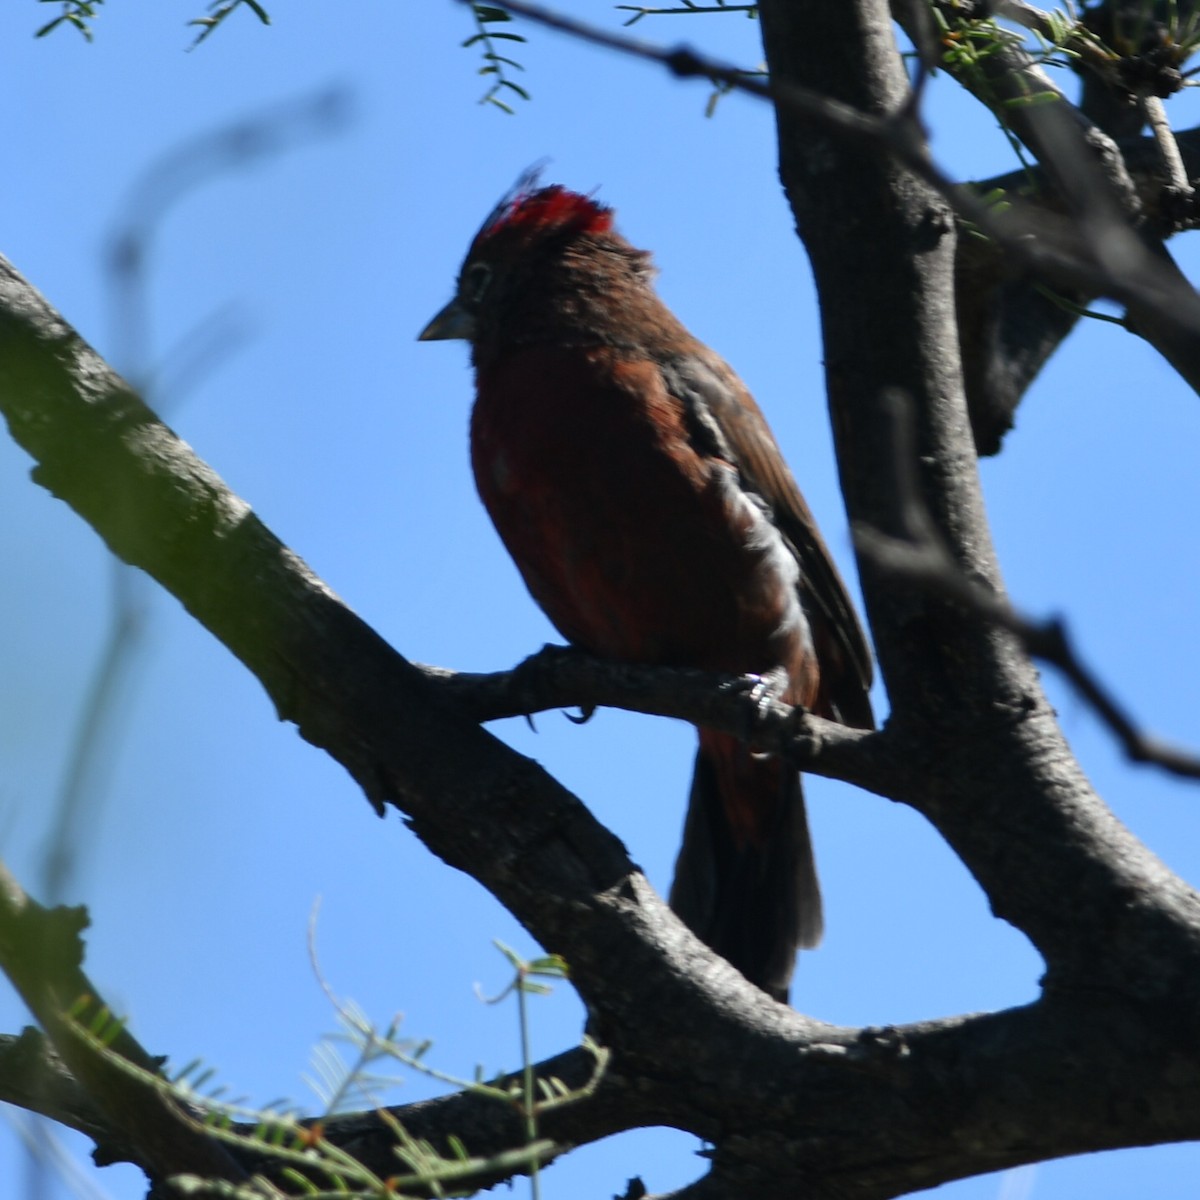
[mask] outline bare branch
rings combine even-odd
[[[719,2],[711,5],[688,3],[682,6],[672,7],[650,7],[627,4],[619,4],[614,7],[618,10],[634,14],[623,23],[628,27],[645,17],[655,15],[684,15],[746,13],[756,13],[758,3],[730,4]]]
[[[1167,117],[1162,98],[1147,94],[1139,96],[1139,102],[1153,136],[1163,170],[1166,175],[1168,184],[1182,196],[1190,198],[1194,193],[1186,171],[1180,149]]]
[[[1015,635],[1030,655],[1058,667],[1119,740],[1130,760],[1156,765],[1175,775],[1200,780],[1200,758],[1140,730],[1118,701],[1076,654],[1061,618],[1038,622],[1016,611],[1002,594],[965,576],[937,532],[920,495],[914,467],[913,420],[910,401],[897,392],[885,397],[885,409],[892,424],[896,480],[900,501],[898,516],[900,536],[889,535],[866,525],[858,525],[853,532],[857,549],[884,574],[952,601],[976,617]]]
[[[0,1100],[46,1117],[84,1134],[101,1148],[100,1155],[110,1161],[123,1160],[129,1153],[121,1148],[118,1133],[68,1069],[40,1030],[27,1026],[19,1036],[0,1035]]]
[[[578,706],[586,713],[600,705],[677,719],[734,734],[759,750],[778,754],[806,772],[843,780],[876,792],[886,787],[891,768],[890,755],[880,734],[852,729],[775,699],[770,681],[751,676],[724,675],[698,670],[634,665],[599,659],[573,648],[548,646],[506,673],[470,674],[437,667],[419,666],[437,691],[477,720],[486,721]]]

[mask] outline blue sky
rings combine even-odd
[[[469,15],[455,3],[272,5],[273,28],[240,13],[202,47],[185,54],[202,0],[129,0],[104,6],[91,46],[68,29],[32,40],[53,6],[13,0],[0,11],[6,183],[0,193],[1,251],[106,355],[129,357],[105,257],[144,171],[191,139],[334,87],[347,99],[343,125],[193,187],[165,214],[152,240],[141,351],[125,370],[165,370],[172,386],[154,398],[178,431],[338,593],[410,658],[471,670],[507,667],[555,636],[511,566],[475,497],[465,450],[471,383],[464,346],[413,340],[448,295],[465,246],[488,209],[527,164],[549,157],[546,176],[614,203],[623,232],[657,256],[662,293],[692,330],[729,359],[760,400],[844,570],[853,571],[824,412],[816,306],[807,267],[775,178],[771,113],[735,96],[704,119],[705,88],[534,29],[518,53],[533,100],[511,117],[483,107]],[[105,765],[75,831],[81,861],[65,897],[91,908],[87,969],[151,1051],[211,1063],[235,1095],[318,1106],[302,1080],[314,1044],[337,1023],[309,962],[306,928],[317,898],[320,965],[329,986],[383,1024],[401,1011],[408,1036],[433,1039],[432,1062],[463,1075],[517,1065],[516,1013],[479,1002],[507,979],[493,937],[532,955],[534,943],[476,883],[438,863],[392,815],[377,820],[343,772],[278,722],[260,687],[174,600],[147,585],[148,632]],[[1191,525],[1200,497],[1197,401],[1145,345],[1109,325],[1082,327],[1032,390],[1002,457],[981,465],[988,507],[1010,592],[1028,611],[1066,613],[1082,648],[1140,717],[1164,735],[1200,744],[1193,624],[1200,574]],[[796,1004],[830,1022],[885,1024],[1002,1007],[1034,998],[1041,962],[1020,934],[990,916],[983,895],[934,831],[906,808],[815,779],[807,783],[827,907],[827,943],[799,964]],[[11,585],[0,591],[0,853],[35,895],[54,798],[109,615],[110,564],[96,536],[68,510],[29,482],[27,456],[0,440],[0,549]],[[552,713],[498,732],[561,777],[621,836],[656,886],[666,888],[678,842],[694,735],[676,723],[606,711],[581,729]],[[1200,880],[1200,805],[1195,790],[1126,764],[1090,714],[1052,678],[1046,680],[1074,749],[1116,813],[1187,879]],[[1200,1153],[1188,1146],[1073,1159],[940,1189],[949,1200],[1194,1197]],[[702,1172],[694,1138],[646,1130],[580,1151],[545,1176],[546,1198],[614,1195],[636,1174],[657,1192]],[[1014,161],[988,115],[940,81],[930,96],[936,155],[966,179],[1010,169]],[[642,36],[694,43],[743,65],[759,62],[755,23],[736,16],[641,23]],[[535,1007],[534,1052],[549,1055],[579,1040],[581,1008],[563,986]],[[28,1177],[16,1134],[0,1122],[0,1191],[19,1197]],[[138,1171],[83,1171],[115,1200],[142,1195]],[[0,986],[0,1030],[15,1031],[27,1019],[16,997]],[[575,0],[562,7],[616,25],[611,9]],[[412,1076],[388,1100],[418,1099],[432,1086]],[[1171,108],[1180,127],[1196,119],[1190,94]],[[196,336],[218,314],[223,350]],[[1184,240],[1176,249],[1194,278],[1195,250]],[[70,1193],[51,1179],[44,1200]]]

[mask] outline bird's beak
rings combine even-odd
[[[455,298],[441,310],[436,315],[419,334],[417,340],[425,341],[440,340],[472,340],[475,332],[475,318]]]

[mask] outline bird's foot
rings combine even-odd
[[[528,657],[516,668],[516,672],[524,672],[529,675],[553,676],[556,671],[570,672],[572,663],[581,661],[586,662],[590,660],[591,656],[575,647],[552,644],[546,644],[538,651]],[[593,704],[580,704],[578,714],[564,711],[564,716],[574,724],[581,725],[589,721],[596,711],[597,706]],[[526,719],[532,728],[533,723],[530,715],[526,713]]]
[[[739,694],[744,693],[751,703],[743,709],[743,728],[738,732],[742,740],[752,747],[760,726],[774,702],[783,702],[790,682],[786,669],[780,666],[764,672],[740,676],[728,686]],[[754,758],[767,758],[771,756],[770,752],[758,752],[751,750]]]
[[[782,701],[790,685],[789,675],[784,667],[778,666],[761,674],[746,676],[747,681],[750,685],[750,695],[760,708],[772,701]]]

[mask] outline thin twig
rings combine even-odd
[[[1194,190],[1188,178],[1180,150],[1166,114],[1164,103],[1157,95],[1141,94],[1138,98],[1140,106],[1153,135],[1163,169],[1170,185],[1182,196],[1191,198],[1194,194]]]
[[[883,400],[892,422],[897,491],[900,498],[898,537],[861,524],[853,530],[857,550],[878,570],[955,603],[977,617],[1012,633],[1032,657],[1056,666],[1119,741],[1128,757],[1135,762],[1151,763],[1183,778],[1200,779],[1200,757],[1141,730],[1120,702],[1076,653],[1061,617],[1039,622],[1015,610],[1004,596],[965,576],[939,535],[922,499],[915,469],[911,405],[907,397],[894,392]]]
[[[994,16],[1007,19],[1025,28],[1039,33],[1048,38],[1052,37],[1053,23],[1049,13],[1021,0],[994,0],[991,10]]]
[[[235,344],[237,333],[226,316],[222,324],[204,323],[177,349],[171,366],[176,368],[171,392],[152,388],[148,283],[155,242],[164,218],[181,199],[227,172],[244,169],[261,159],[339,132],[348,118],[348,97],[339,89],[322,89],[193,137],[153,161],[131,188],[109,242],[110,308],[115,322],[112,336],[121,368],[160,413],[179,400],[184,384],[195,385],[201,366],[209,370]],[[56,798],[40,881],[43,900],[54,905],[67,893],[78,871],[81,850],[89,845],[91,830],[100,824],[104,803],[104,770],[120,742],[129,713],[125,698],[135,679],[153,610],[149,579],[114,558],[111,572],[108,628],[70,744],[66,770]]]
[[[1022,0],[993,0],[991,11],[995,17],[1008,20],[1039,35],[1047,43],[1055,43],[1059,29],[1050,13]],[[1076,19],[1070,36],[1063,48],[1079,58],[1107,79],[1112,77],[1113,57],[1091,30]]]
[[[657,15],[690,15],[719,13],[724,14],[737,12],[756,13],[758,7],[757,3],[737,4],[719,3],[709,6],[689,3],[679,7],[646,7],[628,4],[619,4],[615,6],[618,11],[630,12],[634,15],[624,22],[627,28],[646,16]]]

